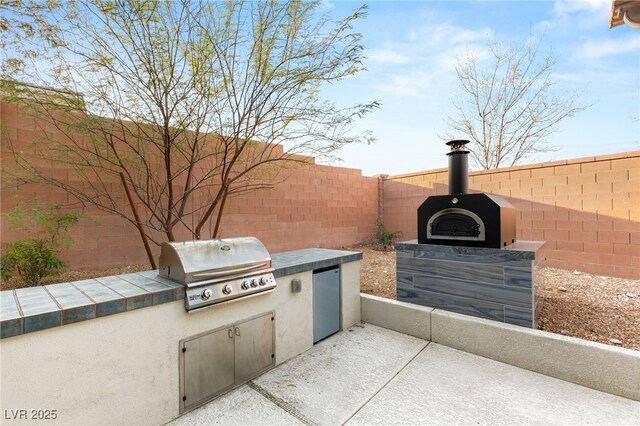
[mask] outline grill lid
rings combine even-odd
[[[211,282],[227,280],[238,277],[269,271],[271,267],[271,258],[266,248],[257,238],[251,237],[176,242],[164,242],[161,246],[159,275],[188,286],[203,281]]]

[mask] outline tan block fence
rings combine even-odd
[[[470,173],[469,188],[471,192],[488,192],[506,197],[517,208],[517,239],[547,241],[543,265],[609,275],[640,279],[640,151],[614,155],[593,157]],[[287,180],[268,190],[262,190],[232,199],[228,202],[221,229],[222,237],[253,235],[262,240],[271,252],[311,247],[339,248],[370,242],[375,231],[376,219],[381,218],[389,231],[401,230],[407,240],[416,238],[416,208],[430,195],[447,194],[447,169],[441,169],[394,176],[366,177],[357,169],[310,164],[291,170]],[[106,214],[91,206],[76,209],[88,216],[74,232],[76,244],[64,253],[64,259],[77,269],[98,268],[146,263],[146,256],[136,229],[123,219]],[[15,105],[2,102],[0,106],[0,123],[2,130],[2,166],[11,165],[11,154],[7,151],[5,137],[23,147],[39,139],[39,131],[34,119]],[[12,185],[2,177],[1,212],[12,210],[22,199],[66,204],[75,201],[67,194],[54,188],[34,184]],[[5,243],[21,237],[2,220],[0,242]],[[61,164],[41,164],[60,177],[68,179],[70,174]],[[177,238],[190,239],[184,233]]]
[[[365,177],[356,169],[309,164],[287,170],[288,179],[271,189],[258,191],[228,199],[221,227],[221,237],[254,236],[263,241],[270,251],[277,252],[310,247],[336,248],[353,245],[370,240],[375,230],[379,180],[374,177]],[[103,212],[92,206],[74,208],[88,217],[72,232],[76,243],[62,256],[74,269],[98,268],[148,263],[137,229],[124,219]],[[10,138],[16,146],[25,147],[39,139],[38,126],[31,114],[14,104],[0,102],[0,125],[2,129],[2,168],[12,164],[12,154],[7,150],[5,138]],[[58,189],[39,184],[11,185],[2,175],[1,212],[10,211],[22,201],[50,202],[62,205],[76,202],[73,197]],[[65,165],[49,163],[40,164],[62,179],[71,179]],[[22,236],[11,228],[6,221],[2,219],[1,242],[5,243]],[[120,195],[123,204],[128,205],[121,185],[115,181],[112,189]],[[190,235],[178,230],[177,239],[191,239]],[[159,248],[154,246],[154,254],[159,255]]]
[[[599,274],[640,279],[640,151],[626,153],[568,160],[469,173],[469,191],[491,193],[505,197],[517,210],[517,239],[546,241],[541,265],[567,269],[573,269]],[[384,222],[388,229],[401,230],[407,239],[414,238],[417,232],[416,209],[429,195],[448,194],[447,169],[439,169],[395,176],[381,176],[384,196]]]

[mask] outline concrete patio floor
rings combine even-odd
[[[250,382],[175,420],[170,425],[216,424],[231,425],[306,425],[487,424],[573,424],[640,425],[640,402],[605,393],[368,324],[337,334],[321,342],[308,351],[282,364]]]

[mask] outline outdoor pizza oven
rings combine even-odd
[[[465,147],[469,140],[454,140],[447,143],[451,150],[448,154],[449,167],[448,171],[449,189],[449,195],[435,196],[428,197],[417,210],[418,232],[418,244],[431,244],[496,248],[504,247],[515,242],[516,228],[515,208],[506,200],[496,195],[480,193],[468,193],[468,151]]]

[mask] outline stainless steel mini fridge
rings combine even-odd
[[[313,276],[313,341],[315,343],[339,331],[340,327],[340,270],[338,266],[334,268],[314,271]]]

